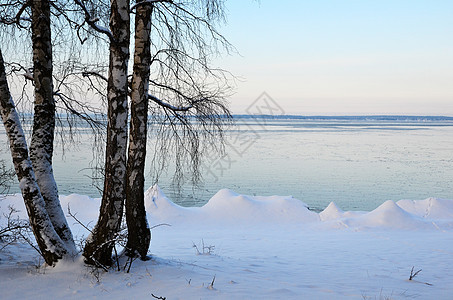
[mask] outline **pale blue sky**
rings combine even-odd
[[[371,1],[359,0],[273,1],[231,0],[226,2],[228,13],[228,23],[220,29],[237,48],[240,55],[224,58],[217,63],[244,79],[237,86],[236,94],[231,98],[231,107],[234,113],[241,113],[265,90],[289,114],[382,114],[453,115],[453,1],[382,0]]]

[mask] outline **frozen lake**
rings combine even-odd
[[[179,195],[171,185],[171,174],[161,174],[158,184],[171,200],[183,206],[202,206],[220,189],[228,188],[242,194],[257,195],[291,195],[307,203],[311,209],[323,210],[332,200],[345,210],[372,210],[387,200],[438,198],[453,198],[453,118],[417,117],[290,117],[259,119],[238,115],[235,125],[227,132],[229,137],[225,156],[221,158],[210,157],[205,160],[204,183],[201,187],[193,189],[191,185],[185,185]],[[56,177],[60,193],[64,195],[75,193],[96,197],[100,195],[89,179],[92,156],[92,136],[88,133],[83,133],[77,144],[66,149],[64,155],[60,146],[56,150],[54,161]],[[147,186],[153,185],[154,179],[147,166]],[[10,161],[10,155],[3,150],[0,155]],[[2,127],[1,139],[4,145],[4,132]],[[14,186],[10,192],[18,192],[18,187]]]

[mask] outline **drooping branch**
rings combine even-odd
[[[5,66],[9,68],[11,70],[7,73],[7,77],[8,76],[12,74],[15,73],[24,72],[19,75],[21,75],[27,80],[31,80],[29,81],[33,82],[33,68],[28,68],[24,66],[19,63],[15,62],[11,63],[5,63]]]
[[[96,31],[100,33],[104,34],[108,37],[111,42],[116,42],[116,41],[112,33],[109,29],[99,25],[96,23],[100,20],[98,19],[100,18],[92,17],[89,11],[85,5],[79,0],[74,0],[75,3],[83,10],[85,17],[85,22],[92,28]]]
[[[93,76],[97,77],[101,79],[107,83],[108,81],[108,79],[104,76],[97,72],[91,71],[84,71],[81,73],[83,77],[88,77]]]
[[[16,14],[13,18],[9,18],[4,16],[0,16],[0,23],[2,23],[6,25],[12,25],[14,24],[20,28],[24,29],[27,27],[22,25],[20,22],[23,21],[31,22],[31,19],[22,17],[22,15],[26,9],[31,6],[30,5],[31,2],[32,1],[28,0],[23,3],[17,2],[18,3],[7,4],[1,5],[4,6],[11,5],[11,6],[16,8],[17,4],[21,4],[20,8]]]
[[[171,0],[144,0],[146,1],[142,1],[138,2],[130,7],[130,11],[132,11],[136,9],[136,8],[141,6],[150,5],[152,6],[157,3],[162,3],[164,2],[169,3],[173,3],[173,1]]]
[[[75,100],[76,99],[71,98],[63,93],[56,91],[53,95],[59,98],[65,107],[59,107],[73,115],[84,121],[97,133],[105,127],[103,122],[92,117],[91,115],[96,115],[98,112],[94,110],[90,107],[82,104]],[[79,107],[75,108],[73,103],[78,103]]]
[[[176,112],[185,112],[193,108],[193,105],[183,106],[185,107],[179,106],[174,106],[161,100],[158,98],[150,94],[148,96],[149,100],[150,100],[162,107],[173,111]]]
[[[230,43],[216,29],[216,21],[223,21],[223,0],[179,1],[170,2],[164,2],[154,5],[152,28],[152,50],[150,88],[148,96],[152,123],[150,134],[156,135],[155,154],[153,158],[154,177],[158,177],[160,172],[168,168],[167,158],[174,154],[174,172],[173,183],[179,192],[189,170],[191,183],[196,184],[202,179],[201,168],[202,156],[208,152],[211,156],[213,151],[222,151],[224,135],[223,130],[231,121],[231,116],[225,99],[230,95],[231,87],[229,82],[235,78],[230,73],[212,65],[212,59],[222,51],[230,52],[235,50]]]

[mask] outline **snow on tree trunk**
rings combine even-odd
[[[114,37],[110,44],[110,51],[109,74],[107,90],[108,104],[108,114],[107,141],[105,159],[105,176],[103,194],[98,221],[87,241],[83,254],[87,263],[98,264],[105,266],[112,265],[112,252],[115,236],[120,228],[122,218],[125,195],[126,177],[127,126],[128,113],[127,100],[127,74],[129,54],[130,32],[129,0],[111,0],[110,28]]]
[[[60,259],[65,256],[68,252],[65,244],[55,230],[49,217],[46,210],[46,205],[36,181],[35,176],[28,152],[26,141],[14,103],[10,94],[7,82],[3,58],[0,49],[0,109],[2,118],[9,141],[12,156],[15,169],[17,175],[32,229],[41,253],[47,264],[53,265]]]
[[[33,131],[30,147],[30,156],[35,174],[37,183],[46,204],[46,209],[49,216],[56,231],[63,241],[75,252],[75,246],[73,238],[59,201],[57,186],[53,174],[52,161],[54,141],[55,117],[55,104],[53,96],[52,67],[52,53],[50,19],[50,5],[49,0],[35,0],[31,2],[32,4],[32,30],[33,60],[34,94],[35,98],[34,109]]]
[[[126,213],[126,220],[128,229],[127,254],[132,257],[138,255],[142,258],[146,257],[151,238],[151,234],[146,217],[146,211],[144,205],[144,173],[146,152],[147,130],[148,100],[148,92],[150,69],[150,38],[152,6],[144,5],[139,5],[136,10],[135,23],[135,47],[131,97],[131,114],[127,170]]]

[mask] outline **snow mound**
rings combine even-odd
[[[186,208],[178,205],[171,201],[156,184],[147,190],[144,197],[145,207],[149,219],[154,223],[176,222],[181,221],[181,222],[188,221],[194,217],[193,214],[196,213],[196,208]]]
[[[145,193],[144,197],[145,207],[147,211],[151,211],[155,212],[164,210],[177,211],[182,208],[174,203],[170,200],[168,198],[158,186],[154,185],[148,189]]]
[[[147,190],[145,198],[146,208],[152,223],[163,223],[206,226],[218,224],[229,226],[239,226],[256,227],[268,225],[291,224],[304,228],[309,224],[329,229],[355,228],[360,230],[369,229],[424,230],[430,229],[441,230],[453,228],[453,200],[441,200],[432,198],[421,201],[414,201],[404,200],[397,203],[391,200],[387,201],[371,212],[349,211],[343,211],[333,202],[319,214],[309,210],[306,204],[301,201],[290,196],[254,196],[242,195],[228,189],[223,189],[217,192],[204,206],[187,208],[179,206],[167,198],[159,188],[156,186]]]
[[[286,223],[299,223],[319,221],[319,215],[309,210],[306,204],[301,201],[290,196],[272,196],[268,197],[240,195],[228,189],[223,189],[218,192],[202,207],[193,207],[187,208],[179,206],[168,199],[158,186],[154,186],[145,192],[145,206],[148,214],[153,223],[159,222],[175,224],[203,224],[203,225],[219,223],[233,225],[256,225]]]
[[[290,196],[268,196],[270,197],[240,195],[228,189],[222,189],[213,196],[201,209],[206,214],[218,220],[223,219],[233,220],[234,222],[267,223],[296,223],[314,222],[319,221],[319,215],[309,210],[306,204],[301,201]]]
[[[432,224],[425,222],[423,219],[404,210],[393,201],[388,200],[374,210],[356,218],[351,218],[344,221],[347,225],[360,228],[387,228],[407,230],[415,230],[433,228]]]
[[[228,189],[219,190],[203,207],[183,207],[176,204],[169,199],[156,184],[145,192],[145,206],[151,226],[165,223],[181,227],[185,226],[208,227],[213,225],[220,224],[226,228],[240,226],[245,228],[291,224],[299,228],[311,228],[338,229],[351,228],[360,230],[371,229],[420,230],[437,230],[444,231],[453,229],[453,200],[430,198],[423,200],[401,200],[396,203],[391,200],[387,201],[371,212],[351,211],[344,211],[332,201],[320,214],[310,211],[305,203],[291,196],[254,196],[242,195]],[[98,216],[101,199],[94,199],[87,196],[74,194],[60,197],[62,207],[66,214],[69,208],[78,220],[89,227],[93,227]],[[20,218],[28,219],[21,194],[4,196],[0,204],[5,211],[9,204],[19,211],[16,215]],[[75,220],[69,217],[68,221],[73,229],[76,236],[86,235],[87,231]],[[6,218],[0,218],[0,224],[6,223]]]
[[[453,201],[445,199],[430,198],[423,200],[400,200],[396,204],[406,211],[418,216],[422,218],[433,219],[453,219]]]
[[[343,217],[344,213],[344,211],[339,208],[334,202],[331,202],[328,206],[327,208],[326,208],[320,213],[319,214],[321,221],[325,221],[338,219]]]

